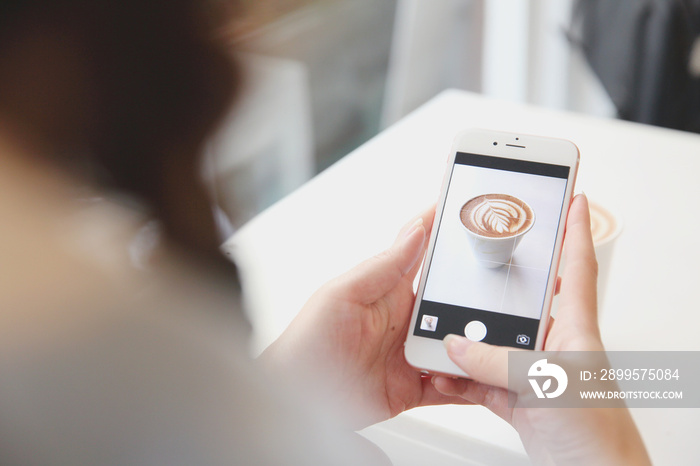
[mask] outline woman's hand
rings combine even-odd
[[[449,357],[470,376],[472,380],[435,377],[432,384],[443,394],[459,396],[470,402],[483,405],[513,425],[519,433],[527,452],[536,464],[636,464],[650,464],[644,445],[627,409],[559,408],[510,408],[508,402],[508,352],[514,349],[472,342],[463,337],[450,335],[444,340]],[[591,235],[588,205],[585,196],[579,195],[574,200],[570,208],[566,237],[567,259],[560,290],[558,314],[547,335],[544,349],[548,351],[603,351],[603,347],[598,327],[596,298],[597,266]]]
[[[423,405],[454,403],[467,404],[464,398],[440,394],[427,378],[408,365],[404,357],[403,344],[407,333],[414,300],[413,282],[422,262],[435,212],[433,207],[415,219],[402,229],[392,247],[325,285],[314,294],[282,336],[265,351],[261,357],[274,372],[294,373],[295,378],[304,378],[313,389],[331,398],[335,408],[340,407],[351,414],[353,427],[360,428],[392,417],[408,409]]]

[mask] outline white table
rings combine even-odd
[[[625,227],[616,245],[600,322],[604,341],[609,350],[700,350],[700,249],[697,238],[700,231],[700,216],[694,203],[700,200],[700,135],[492,100],[461,91],[445,91],[249,222],[226,245],[241,267],[248,304],[255,331],[255,351],[259,351],[280,334],[314,290],[330,278],[389,246],[402,224],[437,199],[447,154],[455,134],[464,127],[479,127],[561,137],[574,141],[582,152],[577,190],[583,190],[590,198],[623,214]],[[377,428],[379,439],[390,437],[392,429],[410,431],[423,426],[432,433],[415,434],[427,438],[462,438],[522,455],[520,440],[509,425],[479,407],[450,406],[415,409]],[[697,439],[700,409],[638,409],[633,412],[655,464],[700,464],[700,444]],[[508,464],[507,454],[491,464]],[[440,447],[458,453],[458,445]],[[455,458],[451,464],[475,464]]]

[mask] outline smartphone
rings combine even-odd
[[[474,129],[459,133],[451,148],[429,243],[419,282],[410,326],[405,344],[405,356],[410,365],[424,372],[462,377],[468,376],[447,357],[442,341],[447,334],[456,334],[495,345],[535,350],[543,348],[556,281],[568,210],[571,200],[579,162],[579,149],[568,140]]]

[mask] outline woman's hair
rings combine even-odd
[[[65,169],[85,174],[102,188],[113,189],[138,197],[161,223],[166,238],[181,249],[206,262],[222,264],[211,206],[200,180],[199,156],[205,139],[230,105],[239,80],[239,75],[227,46],[216,34],[217,24],[232,8],[231,2],[198,0],[8,0],[0,3],[0,113],[28,135],[44,157]]]

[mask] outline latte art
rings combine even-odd
[[[524,209],[509,201],[503,200],[487,200],[471,212],[471,219],[474,225],[483,233],[490,235],[508,235],[516,233],[525,221],[525,214]]]
[[[608,211],[602,207],[592,202],[589,203],[590,212],[591,228],[594,244],[598,244],[606,240],[616,232],[617,228],[617,223],[614,216]]]
[[[461,220],[465,227],[477,235],[494,238],[503,238],[515,236],[528,230],[534,222],[534,216],[531,208],[521,200],[512,196],[504,194],[485,194],[472,199],[463,206],[460,215]]]

